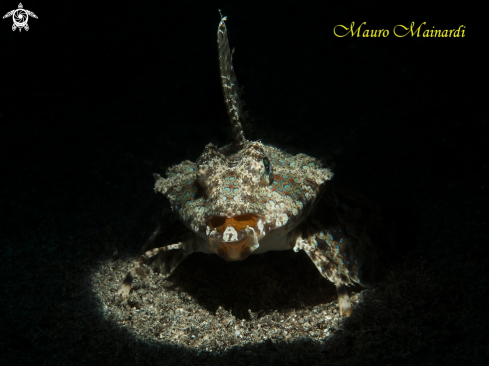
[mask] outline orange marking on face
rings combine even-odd
[[[231,218],[220,217],[216,216],[212,217],[209,221],[209,226],[212,232],[215,228],[218,232],[223,233],[228,226],[232,226],[237,232],[241,231],[248,226],[255,229],[259,219],[256,215],[248,214],[239,215]]]

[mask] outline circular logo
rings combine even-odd
[[[16,9],[12,15],[13,21],[15,25],[16,26],[20,28],[24,27],[27,23],[28,19],[28,15],[26,11],[23,9]]]

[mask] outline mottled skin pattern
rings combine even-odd
[[[347,316],[351,314],[351,306],[345,286],[352,282],[363,283],[364,267],[376,259],[372,245],[371,236],[380,225],[380,209],[365,197],[337,190],[332,185],[333,172],[319,160],[304,154],[293,155],[257,141],[250,141],[245,138],[242,126],[246,123],[246,115],[232,64],[224,16],[218,27],[219,62],[224,98],[235,139],[233,143],[221,148],[208,144],[196,162],[185,161],[168,169],[165,179],[156,174],[155,192],[163,194],[169,201],[173,211],[188,229],[188,235],[177,243],[147,251],[128,274],[118,294],[128,296],[132,281],[141,265],[150,258],[158,255],[160,272],[168,277],[186,256],[196,251],[217,254],[227,261],[242,260],[253,253],[261,253],[271,250],[304,250],[323,276],[335,284],[338,290],[340,314]],[[147,248],[161,232],[159,226],[148,241]]]

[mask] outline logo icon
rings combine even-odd
[[[28,21],[29,16],[30,16],[37,19],[39,17],[32,12],[28,10],[24,9],[22,3],[19,3],[18,8],[11,11],[4,15],[3,18],[4,19],[8,17],[12,16],[14,25],[13,23],[12,30],[15,31],[18,27],[19,33],[23,27],[27,32],[29,29],[29,27],[27,23]]]

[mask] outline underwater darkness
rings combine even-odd
[[[163,349],[122,337],[118,346],[109,340],[105,327],[96,328],[80,323],[78,342],[65,339],[63,327],[74,320],[55,317],[62,305],[76,312],[78,300],[66,295],[64,277],[85,278],[96,261],[106,257],[107,250],[99,241],[108,226],[130,236],[117,248],[119,257],[138,253],[146,208],[164,207],[164,198],[154,196],[152,172],[163,174],[167,167],[187,159],[195,161],[209,142],[221,147],[232,140],[219,79],[216,38],[220,8],[226,17],[236,74],[244,95],[252,126],[249,138],[318,157],[331,157],[336,164],[334,180],[396,209],[402,247],[391,264],[393,272],[405,270],[405,263],[420,264],[419,276],[438,289],[436,293],[425,292],[415,312],[400,312],[384,322],[401,327],[416,324],[419,313],[432,314],[432,322],[419,325],[419,332],[404,339],[385,331],[385,337],[369,346],[372,353],[366,364],[485,364],[489,358],[487,302],[488,208],[485,192],[488,188],[487,147],[487,57],[482,55],[486,40],[463,3],[444,16],[427,10],[423,4],[350,2],[319,5],[272,1],[257,6],[247,2],[168,2],[66,3],[61,6],[33,0],[22,4],[40,18],[29,20],[29,31],[12,31],[12,18],[0,21],[0,169],[2,179],[0,201],[1,310],[0,351],[7,364],[135,364],[197,363],[220,364],[362,364],[348,351],[373,340],[363,334],[338,339],[345,348],[340,351],[325,347],[312,356],[297,354],[303,340],[292,345],[263,343],[218,356],[207,354],[199,355],[170,344]],[[465,38],[397,38],[391,33],[395,25],[425,22],[428,29],[453,29],[465,24]],[[389,29],[388,38],[334,37],[333,28],[339,24],[349,26],[352,21],[366,29]],[[96,231],[87,247],[54,245],[46,237],[55,232],[61,243],[89,237]],[[8,0],[0,5],[1,16],[19,5]],[[399,345],[388,354],[390,341]],[[128,351],[114,354],[121,347]]]

